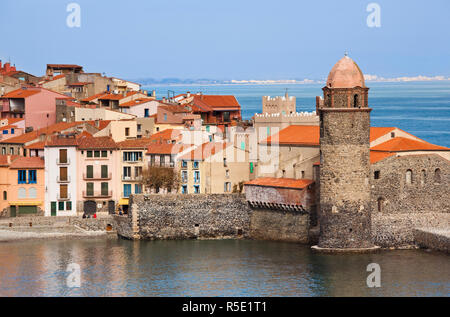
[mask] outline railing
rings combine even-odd
[[[112,178],[112,173],[108,173],[105,178],[103,175],[94,174],[92,175],[88,175],[85,173],[83,173],[83,179],[86,180],[108,180]]]
[[[136,176],[128,176],[122,175],[122,181],[141,181],[142,179],[142,175]]]
[[[158,162],[151,162],[150,161],[149,166],[154,167],[165,167],[172,168],[176,165],[175,164],[174,162],[162,162],[164,163]]]
[[[60,183],[69,183],[71,180],[70,176],[68,176],[64,179],[62,179],[59,175],[57,178],[57,182]]]
[[[67,160],[61,161],[60,158],[58,158],[57,161],[57,165],[69,165],[70,163],[70,158],[65,159]]]
[[[86,198],[99,198],[112,197],[112,191],[91,191],[93,192],[87,191],[83,191],[83,197]]]

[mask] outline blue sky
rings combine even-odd
[[[335,62],[347,51],[360,66],[364,73],[387,77],[425,75],[450,77],[450,0],[382,0],[374,1],[352,0],[341,1],[329,0],[314,1],[284,0],[188,0],[94,0],[2,0],[0,6],[0,27],[2,34],[0,57],[3,61],[10,59],[19,68],[37,75],[43,75],[46,63],[74,63],[83,65],[88,72],[101,72],[129,79],[178,77],[183,78],[244,79],[283,79],[300,78],[321,79],[325,77]],[[373,1],[381,6],[381,28],[369,28],[366,23],[367,16],[366,7]],[[81,7],[81,28],[68,28],[66,6],[76,1]]]

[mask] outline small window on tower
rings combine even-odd
[[[380,177],[380,171],[375,171],[374,174],[374,179],[379,179]]]
[[[355,108],[359,106],[359,97],[356,93],[354,96],[354,106]]]

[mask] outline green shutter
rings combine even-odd
[[[56,202],[51,202],[51,216],[56,216],[57,211],[57,207]]]
[[[60,211],[64,211],[64,202],[58,202],[58,210]]]
[[[70,211],[71,209],[72,211],[72,202],[71,201],[67,201],[66,204],[66,210]]]
[[[106,165],[102,165],[101,168],[101,177],[103,178],[107,178],[108,176],[108,166]]]
[[[250,173],[253,173],[254,171],[254,167],[253,162],[250,162]]]
[[[93,178],[93,165],[87,165],[86,168],[86,172],[87,178]]]

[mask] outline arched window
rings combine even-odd
[[[37,192],[36,188],[32,187],[31,187],[28,192],[29,199],[30,198],[37,198]]]
[[[18,198],[22,199],[25,198],[26,198],[26,189],[22,187],[18,189]]]
[[[413,180],[413,177],[412,170],[408,169],[410,170],[407,170],[406,175],[406,184],[412,184]]]
[[[353,100],[353,105],[355,108],[359,106],[359,98],[358,94],[355,94]]]
[[[7,192],[5,191],[3,191],[3,200],[7,200]]]
[[[441,170],[438,168],[437,168],[434,173],[434,182],[438,184],[440,184],[441,180]]]
[[[378,212],[382,212],[383,211],[384,199],[381,197],[380,196],[377,200],[377,208]]]
[[[422,170],[421,175],[421,184],[422,186],[425,185],[426,181],[426,171],[424,170]]]

